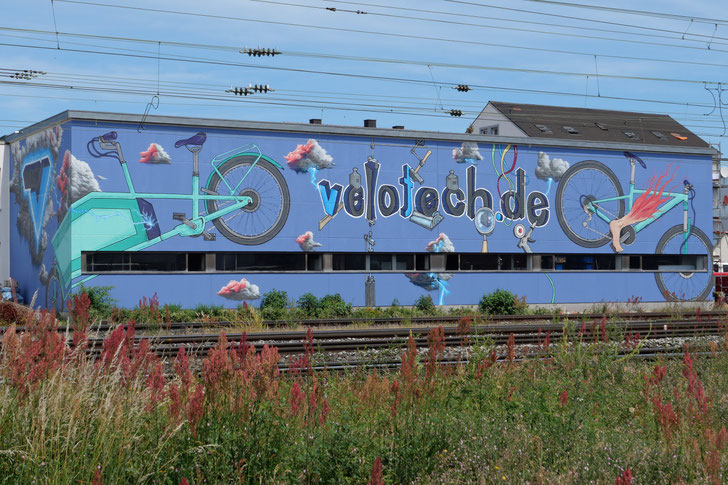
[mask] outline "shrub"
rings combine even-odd
[[[319,300],[320,309],[323,317],[329,318],[336,317],[345,317],[351,315],[352,309],[351,304],[344,301],[339,293],[331,295],[326,295]]]
[[[436,312],[436,309],[432,297],[429,295],[421,295],[415,302],[415,308],[419,311],[425,314],[432,315]]]
[[[90,308],[92,315],[102,317],[108,317],[111,313],[114,306],[117,301],[111,297],[111,291],[114,286],[94,286],[86,287],[82,285],[77,294],[86,293],[88,296],[91,304]]]
[[[273,289],[263,295],[261,302],[261,313],[264,319],[274,320],[281,319],[285,316],[286,308],[288,305],[288,297],[287,292],[279,290]]]
[[[491,293],[483,296],[479,304],[479,308],[482,313],[502,315],[511,315],[524,312],[525,308],[525,299],[518,299],[516,295],[507,290],[501,289],[497,289]]]
[[[307,292],[298,299],[296,303],[297,305],[307,317],[312,318],[318,317],[321,310],[321,302],[315,295],[310,292]]]

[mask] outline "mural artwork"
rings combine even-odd
[[[711,196],[690,183],[680,161],[660,155],[659,166],[646,167],[655,158],[627,151],[594,153],[576,149],[520,148],[514,145],[412,141],[366,141],[331,134],[319,140],[293,134],[249,133],[234,137],[172,129],[154,134],[84,127],[77,133],[85,139],[62,150],[62,128],[58,125],[11,144],[14,167],[12,180],[18,235],[25,241],[35,272],[52,303],[60,304],[72,290],[101,276],[82,269],[82,252],[132,253],[141,251],[260,252],[402,253],[501,254],[603,254],[676,254],[708,256],[708,270],[635,274],[615,272],[597,277],[616,283],[624,278],[656,280],[656,295],[668,299],[706,299],[712,289],[711,240],[698,226],[694,200]],[[285,274],[228,275],[205,272],[206,284],[200,288],[199,299],[254,300],[270,289],[291,284],[290,295],[338,278],[349,283],[329,283],[335,291],[349,291],[360,299],[365,287],[403,301],[434,291],[437,303],[474,304],[485,289],[519,283],[518,292],[533,302],[571,301],[578,288],[589,287],[577,278],[597,278],[592,274],[564,273],[556,263],[554,271],[478,273],[421,270],[376,274],[365,271],[347,275]],[[119,285],[126,277],[103,276],[93,284]],[[124,159],[123,146],[140,155],[131,165]],[[54,251],[45,255],[50,242]]]

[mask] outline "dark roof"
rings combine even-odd
[[[461,143],[465,141],[485,143],[525,145],[613,150],[624,150],[624,142],[596,141],[588,139],[557,137],[539,136],[532,138],[517,136],[507,136],[472,134],[376,128],[298,123],[289,123],[183,117],[175,116],[131,114],[87,111],[67,110],[47,119],[0,138],[0,143],[12,143],[45,129],[71,120],[84,124],[117,124],[130,126],[137,130],[142,120],[146,126],[175,126],[191,128],[196,132],[211,129],[247,130],[273,132],[298,133],[308,137],[322,135],[362,136],[367,139],[366,144],[371,143],[371,139],[379,137],[402,140],[409,146],[412,140],[428,140]],[[639,151],[659,153],[675,153],[717,156],[719,151],[706,145],[696,146],[674,146],[649,142],[640,147]]]
[[[494,107],[514,123],[530,137],[580,140],[688,147],[710,147],[707,143],[668,115],[593,109],[535,105],[498,102],[490,102]]]

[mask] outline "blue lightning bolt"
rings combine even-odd
[[[317,186],[316,182],[316,178],[317,168],[313,166],[312,166],[307,169],[307,172],[311,173],[310,174],[310,180],[311,184],[315,187]]]
[[[546,180],[548,181],[548,185],[547,190],[545,195],[548,196],[550,190],[553,182],[553,178],[550,177]]]
[[[145,228],[149,229],[153,227],[157,224],[157,221],[153,214],[149,214],[145,212],[141,212],[140,214],[142,221],[143,224]]]
[[[440,306],[444,304],[444,299],[446,295],[450,293],[450,292],[447,288],[448,283],[444,280],[437,276],[440,287],[440,292],[439,303],[438,303]]]

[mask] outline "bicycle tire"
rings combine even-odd
[[[232,242],[245,245],[256,245],[263,244],[277,235],[286,223],[290,207],[290,197],[287,183],[278,168],[270,162],[257,155],[244,154],[225,161],[211,177],[207,189],[215,193],[223,194],[218,189],[227,188],[219,174],[234,185],[238,183],[233,175],[241,172],[240,177],[246,174],[251,166],[255,164],[236,195],[250,195],[254,200],[249,205],[223,217],[218,217],[212,221],[219,232]],[[206,213],[211,214],[223,208],[228,201],[206,200]],[[243,229],[247,226],[252,226],[253,230]],[[259,224],[254,223],[257,218]]]
[[[557,218],[562,230],[571,241],[583,247],[594,248],[602,246],[612,240],[610,236],[601,234],[609,234],[609,226],[605,221],[593,215],[589,224],[593,224],[597,228],[575,224],[574,213],[578,216],[585,214],[583,207],[583,198],[592,196],[598,199],[602,199],[623,196],[623,190],[617,177],[607,166],[600,162],[593,160],[586,160],[574,164],[566,171],[559,182],[555,198],[555,207]],[[615,219],[621,218],[624,214],[625,208],[624,198],[609,203],[616,215]],[[588,170],[601,174],[604,178],[599,182],[588,184],[582,175]],[[589,238],[584,235],[594,233],[602,236]],[[591,193],[585,194],[583,188],[589,188]],[[606,183],[611,183],[611,189]],[[594,193],[599,193],[598,198]]]
[[[46,288],[45,301],[45,305],[46,309],[50,309],[54,308],[61,311],[64,309],[65,302],[63,299],[63,290],[57,268],[57,264],[55,260],[48,275],[48,278],[44,284]]]
[[[694,238],[698,239],[692,246],[688,243],[688,253],[697,254],[692,250],[697,242],[701,243],[699,254],[704,248],[707,258],[707,272],[703,273],[695,272],[677,272],[671,273],[655,272],[654,276],[660,292],[667,301],[705,301],[713,288],[712,243],[706,234],[700,229],[693,227],[690,234],[688,241]],[[672,239],[683,234],[683,225],[679,224],[668,229],[658,242],[655,253],[662,255]],[[673,242],[678,249],[682,243],[682,240]]]

